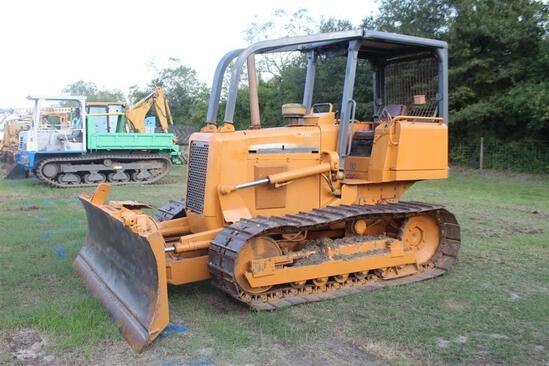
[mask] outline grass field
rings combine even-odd
[[[35,179],[0,182],[0,364],[50,364],[150,364],[154,365],[297,364],[334,365],[357,364],[547,364],[549,360],[549,177],[485,173],[454,169],[449,180],[417,183],[405,198],[444,204],[456,214],[462,228],[462,247],[459,263],[448,276],[399,288],[389,288],[319,303],[296,306],[272,313],[251,311],[206,283],[169,289],[171,321],[182,330],[157,341],[141,355],[133,353],[119,335],[108,315],[86,289],[71,264],[83,242],[87,229],[83,210],[76,196],[87,189],[54,189],[41,184]],[[179,168],[162,185],[114,188],[111,199],[138,199],[158,205],[183,195],[183,170]]]

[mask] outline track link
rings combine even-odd
[[[42,181],[52,186],[59,188],[90,187],[95,187],[100,182],[95,182],[87,183],[82,180],[76,184],[70,184],[61,182],[56,179],[62,174],[59,174],[53,178],[49,178],[44,175],[43,169],[45,165],[50,163],[65,164],[80,164],[78,165],[92,164],[94,161],[110,159],[113,165],[118,163],[125,164],[146,161],[150,162],[156,160],[164,163],[165,169],[159,174],[155,175],[150,179],[142,181],[129,180],[125,182],[107,181],[110,185],[116,185],[149,184],[154,183],[166,176],[171,169],[172,165],[170,158],[166,156],[154,154],[145,154],[141,155],[129,154],[102,154],[100,155],[90,155],[74,157],[55,157],[42,160],[38,165],[35,171],[36,177]],[[80,170],[73,173],[76,174],[84,174],[90,172],[87,170]],[[105,167],[104,171],[108,171],[110,167]],[[121,169],[126,172],[129,169]]]
[[[154,217],[155,221],[160,222],[171,220],[178,218],[185,217],[186,215],[185,207],[185,203],[184,198],[180,200],[171,200],[167,203],[158,209]]]
[[[346,205],[327,207],[280,217],[258,217],[251,219],[245,219],[224,228],[210,245],[208,265],[215,285],[233,297],[258,310],[272,310],[295,304],[318,301],[344,296],[353,293],[416,282],[444,275],[457,261],[457,255],[460,245],[460,228],[454,215],[439,205],[416,202],[400,202],[374,205]],[[419,272],[410,276],[387,280],[383,280],[380,276],[372,275],[362,278],[352,276],[344,283],[338,283],[332,279],[324,286],[307,285],[302,288],[295,288],[288,284],[275,286],[270,290],[259,295],[247,293],[238,285],[234,276],[235,263],[239,252],[248,240],[264,235],[284,233],[293,233],[306,230],[316,229],[323,226],[356,219],[366,219],[387,218],[403,219],[421,214],[436,217],[441,233],[440,244],[435,254],[429,262],[421,266]]]

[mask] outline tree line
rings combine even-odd
[[[364,28],[446,40],[449,45],[449,115],[451,144],[465,143],[481,136],[506,143],[523,140],[549,141],[549,72],[548,5],[541,1],[531,0],[382,0],[377,15],[364,17],[360,25],[344,19],[326,18],[315,21],[305,9],[289,15],[281,9],[264,22],[257,19],[243,32],[246,41],[251,42],[263,39],[302,34]],[[130,102],[134,102],[158,85],[163,86],[170,103],[176,122],[201,126],[205,119],[209,94],[208,86],[198,79],[195,71],[172,58],[166,67],[159,69],[144,89],[133,85],[129,92]],[[304,86],[306,61],[304,56],[280,55],[258,59],[259,81],[259,95],[263,126],[277,126],[281,121],[281,104],[301,101]],[[341,97],[345,61],[335,58],[321,61],[317,68],[314,101],[338,103]],[[359,119],[371,119],[372,101],[371,69],[369,63],[361,62],[358,68],[355,89],[355,99],[360,107],[357,111]],[[125,98],[121,91],[100,90],[92,83],[80,81],[66,87],[64,92],[88,95],[91,100],[111,100]],[[249,108],[246,82],[242,82],[239,90],[235,119],[238,127],[245,128],[249,119]],[[222,120],[223,105],[218,120]]]

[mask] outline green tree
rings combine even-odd
[[[275,56],[266,57],[262,56],[257,63],[260,77],[258,90],[262,122],[262,126],[276,126],[282,124],[281,111],[281,106],[286,103],[302,103],[306,70],[306,58],[304,54],[294,52]],[[276,11],[270,19],[262,23],[256,20],[245,32],[246,39],[251,42],[266,39],[278,38],[292,35],[349,30],[353,28],[352,23],[344,19],[324,18],[315,23],[308,12],[303,9],[293,14],[289,14],[283,11]],[[337,110],[341,101],[345,69],[345,59],[341,57],[328,58],[321,55],[318,60],[313,99],[313,103],[326,102],[331,102]],[[355,83],[355,99],[357,103],[357,117],[363,119],[371,116],[372,107],[371,68],[366,62],[360,62],[357,72],[357,79]],[[240,128],[240,120],[249,121],[249,99],[247,93],[247,87],[243,86],[239,92],[235,114],[235,121]]]
[[[362,24],[363,28],[425,37],[436,38],[443,38],[446,34],[450,25],[453,14],[452,6],[448,0],[382,0],[379,9],[379,13],[375,16],[369,16],[364,18]]]
[[[83,80],[79,80],[63,88],[62,93],[67,94],[73,96],[87,96],[87,101],[94,102],[104,102],[123,101],[127,101],[122,91],[117,89],[110,90],[106,89],[99,89],[95,83]]]
[[[174,117],[174,122],[184,124],[192,124],[198,127],[204,123],[208,103],[209,91],[205,84],[199,80],[195,70],[182,64],[180,60],[175,58],[170,58],[168,65],[162,68],[158,68],[152,64],[155,74],[144,90],[135,85],[130,87],[130,99],[133,104],[145,96],[153,90],[155,86],[161,86],[164,91],[170,105],[171,110]]]
[[[314,20],[306,9],[300,9],[290,14],[282,9],[277,9],[272,13],[268,19],[260,19],[256,16],[254,20],[244,32],[244,38],[249,44],[265,40],[310,34],[318,31]],[[272,77],[279,78],[282,71],[296,56],[292,53],[277,53],[279,54],[261,55],[257,56],[256,65],[259,72],[267,75],[268,78]]]
[[[530,0],[382,0],[378,15],[364,18],[362,26],[366,28],[446,40],[449,44],[449,89],[451,140],[458,143],[474,140],[481,136],[490,137],[505,141],[531,137],[539,139],[549,139],[549,125],[547,99],[549,92],[547,78],[549,71],[549,50],[547,33],[548,7],[543,2]]]
[[[528,0],[461,0],[454,3],[455,16],[447,36],[450,46],[450,99],[451,121],[453,125],[453,137],[459,140],[469,139],[475,136],[493,136],[501,140],[513,140],[524,137],[549,138],[549,123],[547,101],[549,90],[547,75],[549,75],[547,25],[548,7],[541,2]]]

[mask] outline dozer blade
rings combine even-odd
[[[164,245],[164,241],[159,231],[153,230],[146,234],[137,234],[119,219],[110,215],[108,211],[85,197],[80,197],[86,212],[88,223],[88,235],[84,246],[75,260],[74,264],[86,282],[87,286],[109,311],[123,336],[135,351],[140,352],[157,337],[168,324],[169,318]]]
[[[8,163],[5,166],[6,175],[5,179],[24,179],[28,177],[28,175],[24,168],[23,168],[19,165],[15,163],[12,164]]]

